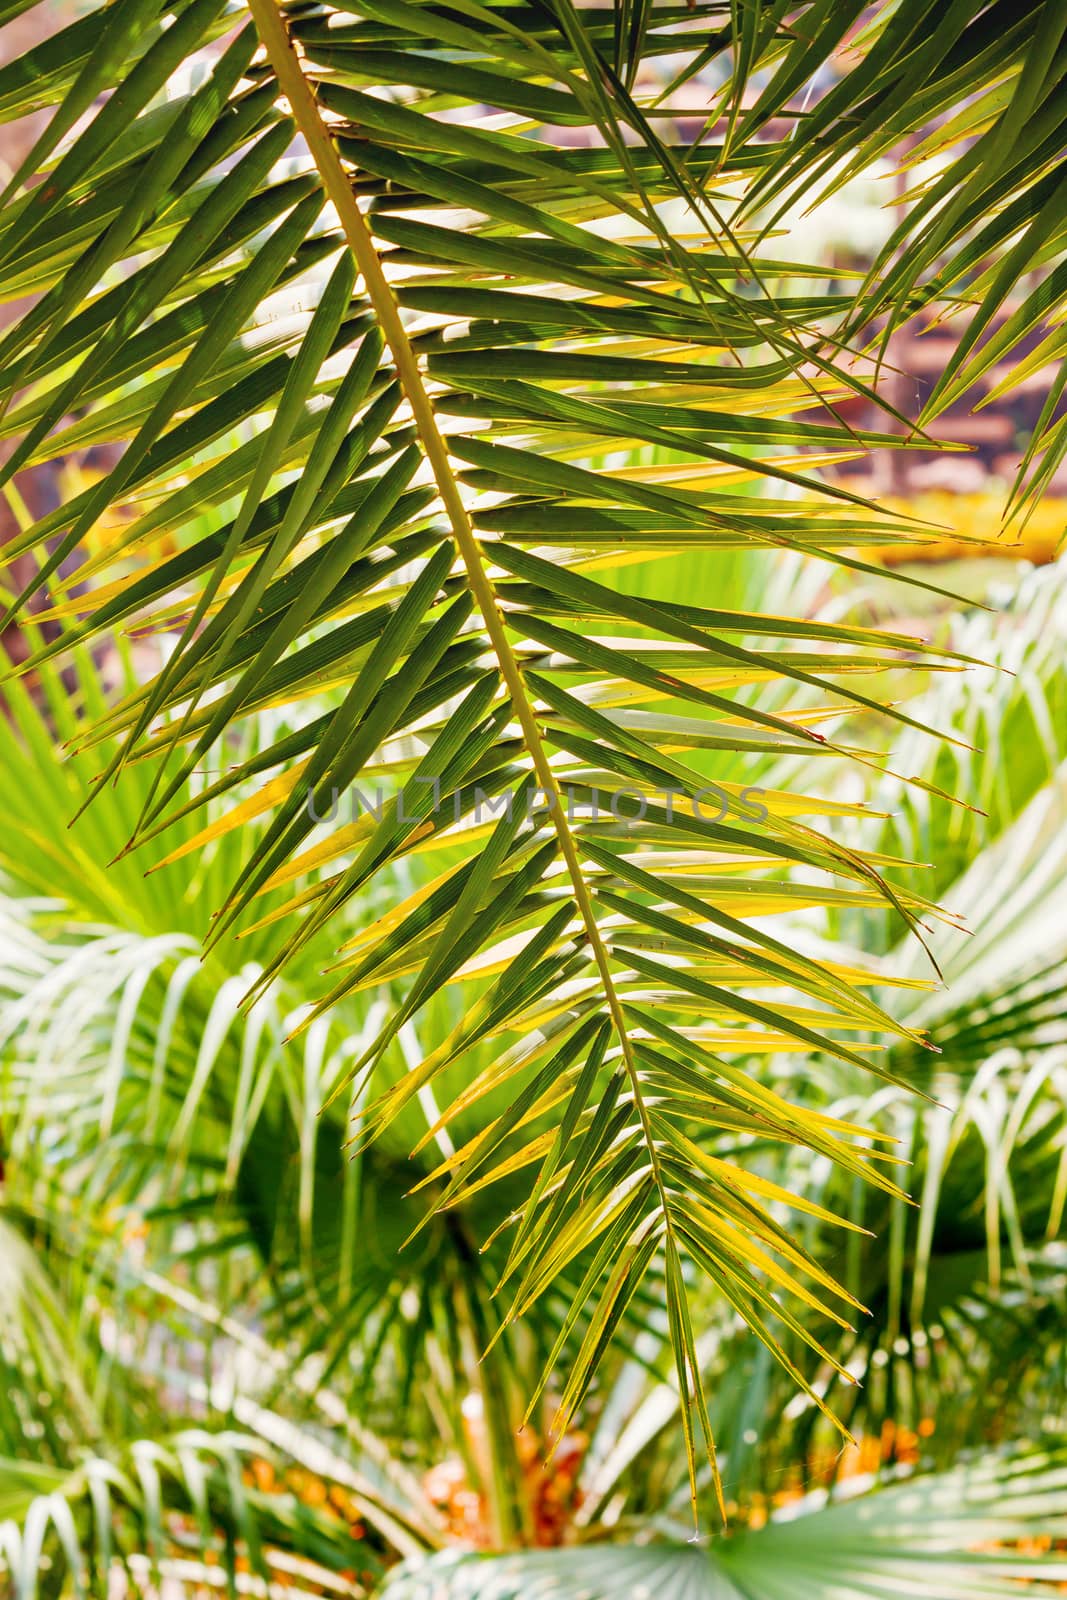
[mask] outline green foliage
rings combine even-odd
[[[383,1586],[383,1600],[433,1600],[443,1592],[452,1600],[552,1600],[579,1593],[591,1600],[617,1600],[645,1594],[678,1600],[782,1600],[785,1595],[883,1597],[921,1586],[923,1594],[982,1596],[1003,1600],[1018,1595],[1052,1595],[1067,1573],[1067,1564],[1041,1554],[1025,1556],[967,1546],[1063,1531],[1062,1495],[1067,1475],[1062,1453],[1033,1452],[981,1458],[945,1473],[925,1475],[866,1494],[802,1507],[805,1513],[706,1551],[684,1546],[527,1553],[484,1559],[449,1552],[399,1571]]]
[[[812,5],[650,6],[355,3],[338,7],[113,0],[0,70],[0,115],[52,112],[0,204],[0,294],[24,306],[1,337],[0,483],[85,445],[120,446],[108,471],[6,546],[35,565],[4,620],[44,590],[49,602],[5,731],[6,869],[18,903],[4,932],[11,1143],[24,1221],[68,1267],[94,1249],[71,1194],[155,1235],[162,1269],[132,1290],[133,1342],[149,1337],[152,1293],[191,1294],[185,1313],[236,1340],[231,1301],[257,1296],[262,1413],[291,1385],[285,1428],[301,1428],[344,1372],[343,1433],[358,1435],[360,1493],[391,1549],[436,1538],[365,1477],[375,1424],[452,1364],[455,1389],[414,1426],[420,1449],[446,1416],[461,1450],[460,1374],[480,1392],[488,1435],[481,1475],[500,1543],[528,1537],[512,1434],[525,1413],[545,1439],[564,1434],[612,1371],[649,1371],[671,1391],[693,1509],[721,1491],[714,1436],[740,1483],[750,1419],[715,1387],[732,1362],[770,1406],[782,1367],[803,1423],[782,1444],[803,1451],[833,1414],[861,1415],[834,1387],[922,1324],[950,1179],[983,1195],[977,1257],[995,1295],[1012,1272],[1030,1294],[1034,1235],[1060,1232],[1065,1188],[1059,1070],[1028,1056],[1063,997],[1032,920],[1057,893],[1064,863],[1033,844],[1062,814],[1062,780],[1035,768],[998,780],[990,830],[943,819],[960,671],[979,654],[972,641],[920,642],[911,630],[764,602],[769,561],[871,578],[870,547],[924,542],[930,531],[819,477],[817,461],[910,442],[995,363],[1024,376],[1063,351],[1063,19],[1060,5]],[[864,281],[776,258],[775,224],[904,142],[917,177],[899,226]],[[926,997],[909,945],[894,968],[766,922],[800,911],[825,934],[876,925],[868,954],[927,931],[938,893],[989,838],[963,899],[1018,894],[1011,983],[1002,985],[1003,945],[955,952],[952,998]],[[883,401],[884,428],[857,433],[838,408],[874,398],[881,341],[916,310],[959,301],[964,332],[915,429]],[[157,668],[102,696],[93,667],[123,628],[167,638]],[[80,1442],[56,1438],[56,1472],[78,1472],[77,1449],[129,1438],[153,1385],[99,1408]],[[1012,495],[1023,512],[1067,449],[1057,383]],[[671,96],[714,74],[695,143],[640,75],[658,57],[678,63]],[[892,738],[903,815],[876,832],[865,793],[843,794],[843,771],[869,776]],[[953,828],[960,847],[929,893],[899,856]],[[686,578],[671,599],[617,576],[620,564],[668,555]],[[924,1201],[912,1226],[888,1138],[905,1129]],[[71,1500],[59,1486],[34,1528],[52,1528],[74,1572]],[[115,1293],[129,1256],[106,1229],[97,1271]],[[849,1322],[867,1304],[879,1331],[852,1344]],[[887,1259],[862,1243],[868,1220],[889,1230]],[[806,91],[830,62],[834,81],[811,105]],[[932,1068],[928,1027],[952,1044]],[[57,820],[84,807],[67,844]]]

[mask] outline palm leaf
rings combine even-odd
[[[155,1579],[210,1585],[212,1561],[234,1591],[258,1592],[263,1583],[284,1581],[299,1594],[316,1595],[347,1592],[357,1563],[366,1580],[374,1575],[374,1556],[350,1535],[344,1524],[305,1504],[289,1491],[265,1492],[250,1481],[252,1463],[272,1481],[285,1459],[252,1435],[189,1428],[166,1441],[136,1439],[119,1456],[89,1455],[67,1470],[28,1467],[25,1462],[0,1460],[0,1494],[7,1516],[0,1524],[0,1550],[18,1600],[33,1600],[41,1591],[41,1574],[66,1583],[75,1594],[105,1594],[113,1582]],[[356,1592],[367,1593],[365,1580]]]
[[[373,981],[417,971],[403,1003],[329,1089],[352,1101],[359,1145],[379,1137],[421,1093],[444,1087],[443,1129],[492,1087],[512,1108],[439,1172],[434,1210],[522,1168],[535,1168],[499,1273],[512,1295],[505,1326],[571,1271],[585,1325],[559,1421],[574,1411],[646,1271],[662,1267],[695,1485],[698,1433],[712,1443],[694,1357],[690,1281],[705,1276],[785,1361],[774,1326],[800,1327],[780,1292],[808,1307],[850,1302],[735,1173],[714,1183],[690,1135],[730,1114],[773,1141],[804,1145],[892,1192],[860,1129],[833,1129],[724,1058],[753,1048],[813,1048],[891,1076],[849,1038],[895,1027],[865,993],[865,976],[790,958],[716,903],[738,865],[763,885],[796,871],[882,898],[912,928],[920,905],[888,883],[882,861],[803,821],[804,798],[772,795],[755,813],[732,791],[708,818],[709,749],[845,752],[809,722],[829,708],[926,727],[858,679],[904,668],[915,642],[868,629],[645,601],[602,583],[595,570],[621,552],[783,549],[868,572],[853,546],[923,540],[924,530],[802,473],[777,450],[875,444],[837,421],[836,401],[873,392],[841,335],[887,305],[906,312],[919,274],[965,244],[972,221],[1025,193],[1053,206],[1039,240],[1006,258],[1017,275],[1054,242],[1061,208],[1041,189],[1058,102],[1042,62],[1061,48],[1050,6],[1005,33],[992,62],[1015,86],[994,128],[914,213],[912,264],[856,299],[775,288],[746,216],[826,158],[857,122],[906,134],[946,101],[963,104],[990,65],[977,3],[931,34],[928,73],[909,69],[925,25],[914,7],[879,8],[859,65],[818,110],[813,141],[755,138],[831,54],[862,7],[813,7],[811,33],[740,6],[720,38],[736,55],[725,140],[691,152],[662,135],[659,110],[637,94],[639,62],[690,44],[689,21],[721,20],[718,7],[584,11],[558,0],[523,27],[498,7],[375,4],[312,15],[257,0],[237,33],[216,0],[193,0],[158,29],[139,0],[111,0],[98,37],[76,23],[0,85],[7,117],[57,105],[31,160],[45,180],[23,193],[14,179],[0,220],[7,294],[38,297],[1,339],[10,452],[0,483],[71,443],[62,419],[89,406],[73,434],[124,446],[106,477],[19,534],[7,554],[37,559],[7,618],[46,586],[63,629],[31,653],[26,670],[121,627],[178,629],[163,669],[75,733],[82,751],[114,739],[99,784],[144,760],[151,773],[129,815],[128,850],[173,824],[200,817],[203,844],[242,828],[256,778],[279,779],[253,806],[267,819],[218,899],[209,947],[255,918],[282,931],[251,989],[257,997],[399,863],[451,874],[391,927],[388,947],[346,954],[324,1008]],[[463,995],[461,1013],[399,1082],[379,1070],[400,1031],[446,985]],[[315,705],[315,714],[231,767],[232,731],[269,708]],[[321,836],[332,799],[384,784],[383,806]],[[260,899],[309,865],[326,869],[282,908]],[[618,471],[618,454],[649,445],[671,454],[674,465]],[[211,61],[198,87],[158,100],[177,67]],[[634,814],[598,808],[598,795],[626,789]],[[742,88],[769,66],[769,85],[745,111]],[[187,782],[211,760],[213,783],[190,799]],[[783,691],[774,705],[744,691],[769,679]],[[225,823],[204,810],[222,794],[236,800]],[[854,145],[866,160],[882,135],[870,131]],[[80,122],[104,83],[115,91]],[[580,130],[576,150],[552,130]]]
[[[1022,1450],[978,1457],[946,1473],[919,1475],[826,1503],[815,1495],[757,1532],[743,1533],[702,1550],[685,1544],[586,1548],[479,1558],[450,1551],[399,1570],[381,1590],[390,1600],[501,1600],[581,1594],[597,1600],[648,1594],[716,1600],[775,1600],[789,1593],[813,1600],[843,1593],[868,1598],[920,1592],[931,1600],[953,1600],[962,1596],[1052,1595],[1063,1580],[1065,1565],[1047,1553],[1031,1554],[1018,1547],[1036,1534],[1055,1537],[1062,1530],[1061,1501],[1065,1470],[1061,1452]]]

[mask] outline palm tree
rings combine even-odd
[[[801,903],[862,924],[880,906],[920,938],[933,905],[881,847],[846,835],[864,800],[764,783],[774,771],[877,767],[886,723],[938,747],[931,723],[899,696],[974,658],[903,630],[721,602],[722,552],[785,553],[866,579],[874,546],[922,543],[931,532],[818,475],[819,458],[921,441],[937,414],[1017,354],[1022,375],[1060,354],[1063,22],[1058,7],[757,7],[358,5],[340,8],[114,0],[0,71],[0,106],[8,119],[55,107],[2,197],[0,270],[8,299],[34,298],[2,339],[7,492],[23,470],[93,442],[124,444],[117,466],[6,547],[38,564],[4,621],[46,589],[54,625],[21,669],[48,694],[47,719],[17,695],[18,728],[45,775],[10,796],[31,841],[9,865],[31,899],[12,927],[11,1014],[33,1039],[16,1080],[23,1221],[58,1259],[55,1307],[84,1301],[105,1374],[118,1365],[129,1250],[108,1250],[76,1199],[131,1207],[210,1265],[208,1299],[153,1269],[139,1286],[243,1348],[257,1376],[250,1437],[324,1464],[316,1424],[276,1414],[290,1372],[310,1414],[356,1348],[365,1374],[333,1423],[360,1452],[349,1487],[388,1550],[409,1554],[437,1538],[376,1436],[418,1389],[434,1393],[415,1446],[446,1425],[505,1547],[534,1537],[518,1422],[563,1445],[614,1361],[657,1377],[669,1352],[690,1504],[723,1503],[707,1386],[730,1336],[758,1346],[762,1391],[777,1360],[809,1416],[825,1412],[838,1328],[863,1300],[830,1265],[850,1255],[810,1182],[880,1197],[899,1263],[905,1199],[870,1124],[833,1112],[844,1091],[862,1108],[873,1073],[894,1100],[930,1082],[924,1017],[883,996],[928,981],[770,933],[765,918]],[[13,1492],[24,1586],[49,1526],[76,1573],[75,1488],[102,1529],[110,1496],[158,1548],[162,1484],[260,1561],[238,1440],[183,1439],[161,1466],[70,1468],[70,1452],[129,1433],[183,1366],[166,1339],[153,1381],[64,1420],[54,1455],[69,1492],[41,1501],[30,1473]],[[776,257],[774,231],[800,194],[817,200],[906,140],[916,180],[902,220],[862,282]],[[899,322],[932,303],[962,315],[960,343],[919,417],[860,432],[846,418],[850,398],[876,399],[880,353]],[[610,576],[620,559],[705,554],[708,591],[648,599]],[[158,668],[105,701],[93,680],[100,653],[125,625],[168,640]],[[1055,387],[1010,499],[1020,517],[1057,469],[1066,440]],[[270,1545],[320,1551],[311,1584],[353,1567],[321,1522],[288,1505]],[[75,1070],[69,1127],[52,1121],[33,1094],[40,1059]],[[1007,1143],[996,1159],[988,1238],[1027,1239],[1017,1208],[1001,1207]],[[189,1407],[217,1408],[211,1340],[179,1385]],[[77,935],[43,938],[35,896],[79,908]],[[39,802],[89,804],[69,851]],[[820,1069],[772,1077],[759,1063],[799,1050]],[[231,1305],[262,1291],[264,1327],[235,1323]],[[29,1339],[20,1363],[58,1360],[62,1341]],[[1013,1461],[1022,1520],[1042,1493]],[[82,649],[77,686],[51,666]],[[53,768],[55,734],[79,753]],[[210,927],[203,970],[189,947]]]

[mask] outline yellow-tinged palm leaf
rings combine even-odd
[[[830,1286],[744,1185],[717,1181],[702,1129],[753,1124],[892,1190],[868,1145],[767,1090],[735,1058],[803,1048],[896,1082],[883,1039],[922,1040],[875,1007],[861,964],[782,950],[758,924],[797,905],[885,905],[920,939],[930,906],[894,883],[894,857],[841,842],[853,803],[769,790],[755,809],[745,772],[785,756],[878,765],[850,741],[857,716],[939,739],[880,677],[967,664],[899,634],[722,605],[714,580],[677,600],[645,599],[612,576],[634,559],[789,555],[871,577],[870,547],[920,554],[940,532],[817,476],[824,465],[930,440],[876,391],[881,368],[867,330],[974,285],[967,328],[925,408],[932,418],[1055,316],[1067,299],[1060,73],[1067,25],[1051,0],[1000,29],[976,0],[935,13],[910,3],[779,8],[643,5],[627,21],[561,0],[516,18],[506,7],[353,0],[343,9],[183,0],[166,27],[144,31],[144,0],[109,0],[98,40],[73,23],[40,58],[2,69],[0,115],[56,110],[0,204],[0,288],[22,308],[0,337],[6,456],[0,484],[72,443],[121,445],[113,466],[7,544],[33,567],[5,620],[49,587],[59,634],[29,651],[32,672],[74,644],[164,626],[178,633],[158,673],[69,732],[79,749],[109,751],[96,797],[136,764],[147,775],[129,819],[129,851],[181,824],[164,862],[245,846],[204,927],[213,951],[241,926],[257,941],[276,931],[249,993],[253,1001],[337,929],[342,962],[292,1029],[308,1040],[328,1007],[370,986],[388,994],[386,1013],[323,1083],[323,1096],[350,1097],[361,1147],[442,1089],[451,1109],[430,1116],[440,1143],[455,1116],[485,1117],[448,1180],[463,1196],[537,1168],[514,1213],[506,1322],[565,1282],[576,1345],[561,1395],[570,1414],[647,1272],[662,1271],[696,1507],[699,1435],[711,1447],[689,1303],[694,1281],[710,1282],[813,1394],[770,1326],[776,1284],[816,1309],[797,1272]],[[813,200],[914,135],[939,156],[866,279],[777,262],[769,239],[800,191]],[[706,138],[682,146],[637,69],[666,56],[681,86],[721,50],[722,88]],[[1016,485],[1020,508],[1067,447],[1053,402]],[[229,766],[234,730],[269,714],[275,731],[265,747]],[[855,399],[882,405],[882,430],[854,430],[836,408]],[[315,879],[247,931],[249,908],[311,872]],[[394,1052],[418,1018],[424,1047],[397,1079]],[[333,811],[369,783],[382,803],[356,817]],[[344,918],[374,894],[373,925],[353,942]],[[157,98],[210,45],[165,109]],[[827,61],[834,81],[797,112]],[[997,325],[1009,292],[1026,281],[1025,298]],[[719,815],[697,802],[721,778]],[[784,1307],[783,1326],[820,1348]],[[842,67],[840,42],[865,20]]]

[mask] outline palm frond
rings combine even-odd
[[[0,1524],[0,1557],[18,1600],[31,1600],[60,1582],[76,1594],[106,1595],[125,1574],[135,1584],[171,1580],[183,1585],[226,1586],[234,1593],[272,1594],[280,1584],[300,1595],[365,1594],[381,1569],[374,1552],[351,1534],[344,1518],[304,1505],[281,1476],[283,1458],[255,1437],[235,1431],[188,1429],[167,1440],[149,1439],[132,1442],[118,1457],[89,1454],[66,1470],[0,1459],[0,1498],[6,1517]]]
[[[914,1593],[941,1600],[964,1596],[1052,1595],[1063,1581],[1067,1566],[1053,1555],[1028,1551],[1027,1542],[1063,1535],[1062,1498],[1065,1470],[1062,1451],[1021,1449],[978,1457],[946,1473],[917,1475],[845,1498],[812,1497],[757,1532],[745,1532],[701,1550],[690,1544],[586,1548],[482,1558],[447,1552],[393,1574],[381,1593],[390,1600],[518,1600],[580,1593],[592,1600],[615,1600],[642,1594],[703,1600],[776,1600],[787,1593],[813,1600],[845,1593],[864,1598]]]
[[[823,1353],[786,1302],[840,1317],[854,1299],[787,1234],[760,1175],[709,1155],[693,1133],[724,1125],[816,1153],[891,1193],[896,1186],[864,1134],[781,1097],[727,1057],[810,1048],[885,1077],[892,1073],[855,1041],[880,1030],[916,1041],[873,1000],[866,975],[798,953],[755,923],[789,873],[889,905],[914,930],[923,905],[887,880],[884,861],[805,819],[847,812],[847,803],[717,784],[716,752],[856,754],[814,724],[843,710],[931,732],[868,677],[909,670],[920,642],[879,629],[649,600],[609,587],[599,570],[619,554],[759,547],[869,571],[854,547],[924,540],[927,531],[815,476],[805,452],[841,455],[892,439],[841,423],[836,402],[873,393],[852,335],[887,305],[896,315],[953,287],[974,262],[968,229],[976,215],[1001,218],[977,259],[1029,228],[985,293],[976,322],[1058,237],[1064,210],[1048,187],[1062,31],[1050,3],[995,31],[978,0],[929,33],[924,9],[880,7],[854,65],[809,117],[793,101],[866,9],[812,7],[810,37],[781,11],[736,7],[714,38],[731,70],[707,137],[690,149],[637,87],[640,62],[682,50],[706,60],[691,29],[725,22],[718,6],[647,7],[617,17],[557,0],[521,24],[499,7],[362,3],[340,10],[183,0],[165,18],[146,0],[110,0],[95,31],[77,21],[0,78],[5,116],[57,107],[0,212],[2,293],[32,300],[2,338],[4,483],[86,441],[123,446],[108,473],[6,546],[37,565],[7,615],[46,589],[58,635],[31,652],[25,671],[128,626],[173,633],[163,667],[74,732],[83,753],[111,744],[91,793],[143,762],[149,775],[128,814],[126,850],[153,843],[169,862],[239,833],[241,863],[216,899],[209,949],[252,921],[273,943],[251,987],[251,1001],[341,925],[337,917],[402,863],[415,875],[410,893],[350,940],[306,1028],[342,999],[402,978],[405,996],[325,1093],[344,1096],[360,1147],[380,1137],[427,1088],[443,1102],[431,1139],[476,1108],[482,1119],[429,1173],[433,1216],[516,1171],[534,1175],[512,1211],[506,1327],[571,1272],[574,1296],[543,1376],[583,1327],[558,1412],[565,1427],[648,1270],[662,1272],[692,1475],[712,1433],[700,1383],[690,1303],[693,1280],[712,1283],[802,1383],[775,1330],[784,1327]],[[818,265],[782,270],[752,228],[787,186],[821,180],[846,136],[860,159],[970,98],[992,68],[1012,89],[996,120],[909,212],[907,261],[857,297],[834,293]],[[381,1070],[401,1030],[448,988],[454,1016],[403,1077]],[[231,757],[233,731],[279,705],[308,712],[252,756]],[[766,682],[816,698],[799,714],[746,692]],[[336,825],[332,805],[371,786],[382,800]],[[1027,302],[1027,327],[1060,293],[1056,268]],[[643,445],[669,454],[651,471],[618,460]],[[762,137],[780,114],[813,138]],[[747,108],[742,91],[769,68],[768,85]],[[212,761],[209,783],[190,798],[187,782]]]
[[[1051,0],[1020,13],[974,0],[932,23],[917,7],[811,7],[805,29],[789,44],[754,104],[735,124],[735,141],[752,143],[776,116],[795,118],[796,136],[785,153],[754,178],[741,205],[742,216],[759,215],[766,231],[800,195],[812,207],[884,156],[896,161],[903,179],[898,222],[871,265],[846,323],[854,332],[883,319],[876,341],[885,355],[890,332],[918,310],[931,305],[960,333],[919,419],[926,426],[992,374],[982,405],[1065,352],[1058,321],[1067,282],[1061,259],[1067,236],[1060,155],[1067,112],[1062,89],[1065,43],[1062,15]],[[1024,453],[1008,504],[1018,512],[1032,506],[1062,461],[1066,446],[1062,375],[1053,381],[1036,433]],[[826,62],[840,45],[857,51],[853,64],[798,118],[795,103],[815,64]]]
[[[0,1214],[0,1364],[8,1400],[0,1420],[0,1451],[7,1457],[23,1454],[28,1446],[41,1469],[66,1461],[71,1451],[99,1442],[104,1429],[93,1398],[90,1364],[85,1360],[75,1324],[28,1241]],[[64,1405],[58,1410],[53,1401],[62,1394]],[[13,1506],[4,1515],[17,1515]]]

